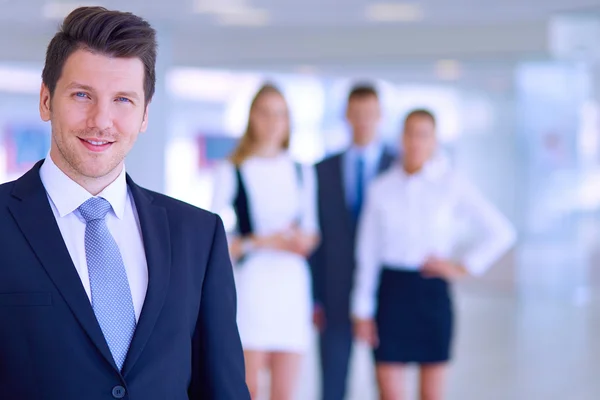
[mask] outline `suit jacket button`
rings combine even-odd
[[[121,399],[124,397],[125,397],[126,392],[124,387],[122,386],[115,386],[112,390],[112,396],[116,399]]]

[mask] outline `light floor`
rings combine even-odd
[[[503,297],[461,295],[458,304],[460,314],[455,360],[451,369],[447,390],[447,400],[600,400],[600,304],[583,307],[547,301],[521,304],[514,299]],[[377,398],[369,352],[363,346],[357,346],[353,359],[349,400],[368,400]],[[306,360],[297,398],[299,400],[318,400],[318,375],[316,354],[313,350]],[[409,379],[413,383],[416,377],[414,370]]]
[[[455,360],[452,366],[447,387],[447,400],[600,400],[600,258],[597,251],[578,252],[571,248],[543,243],[523,246],[511,261],[481,281],[463,283],[455,287],[457,318],[457,338],[455,344]],[[370,354],[364,347],[357,345],[352,361],[349,400],[364,400],[377,399]],[[316,347],[306,357],[297,395],[297,400],[318,400],[318,373]],[[409,376],[411,382],[415,381],[414,370]]]

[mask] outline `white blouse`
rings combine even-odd
[[[318,227],[316,197],[316,178],[314,168],[307,166],[302,166],[302,175],[300,179],[293,160],[288,154],[283,153],[278,156],[270,158],[262,157],[251,157],[242,164],[240,170],[248,198],[250,216],[253,226],[254,233],[260,235],[267,235],[279,232],[289,227],[292,223],[297,222],[302,230],[309,234],[318,234]],[[233,204],[238,189],[234,165],[228,161],[224,161],[216,167],[214,178],[213,200],[211,210],[224,217],[233,215]]]
[[[372,183],[368,190],[366,201],[359,225],[357,241],[357,267],[355,275],[355,285],[352,296],[352,314],[360,319],[374,317],[380,270],[383,266],[397,269],[418,270],[430,256],[455,260],[459,258],[461,263],[473,275],[481,275],[515,243],[516,235],[509,221],[487,201],[473,185],[444,162],[431,162],[418,174],[408,175],[400,165],[395,166]],[[478,227],[475,243],[462,255],[457,254],[463,228],[467,222],[469,227]]]

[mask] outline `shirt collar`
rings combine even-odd
[[[398,169],[403,178],[408,179],[424,179],[428,180],[433,181],[444,175],[451,167],[451,164],[449,159],[446,155],[441,153],[436,153],[432,159],[428,161],[418,173],[410,175],[405,171],[401,163],[398,163]]]
[[[379,158],[383,149],[382,144],[377,141],[374,141],[366,146],[361,147],[354,144],[349,148],[348,152],[350,153],[351,157],[355,158],[359,156],[363,156],[365,161],[368,163],[376,162]]]
[[[61,218],[77,210],[79,206],[93,196],[86,190],[66,175],[54,162],[48,153],[40,169],[40,177],[45,188],[50,198],[58,211]],[[118,177],[100,193],[95,197],[102,197],[110,203],[114,213],[119,219],[123,218],[127,197],[128,199],[125,168],[123,169]]]

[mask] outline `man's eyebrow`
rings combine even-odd
[[[94,90],[91,86],[83,84],[76,82],[71,82],[67,87],[67,89],[78,89],[93,92]]]

